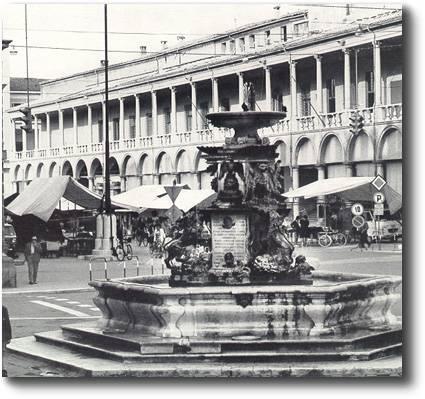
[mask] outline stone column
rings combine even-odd
[[[88,188],[90,191],[94,191],[94,177],[88,177]]]
[[[385,178],[384,167],[383,163],[379,162],[377,162],[376,165],[376,173],[384,178]]]
[[[243,72],[239,72],[238,74],[237,72],[238,80],[239,105],[242,106],[242,105],[244,101],[244,83]]]
[[[212,78],[212,96],[213,112],[218,112],[219,110],[219,101],[218,82],[218,78]]]
[[[119,98],[119,141],[122,141],[126,139],[125,131],[124,116],[124,98]]]
[[[157,96],[156,91],[151,91],[152,109],[152,130],[153,136],[157,136],[158,134],[157,106]]]
[[[38,120],[37,115],[34,115],[34,150],[38,150],[39,148],[39,137]]]
[[[73,128],[74,138],[73,142],[74,146],[77,146],[78,144],[78,127],[77,112],[77,108],[75,107],[73,107]]]
[[[380,42],[375,42],[373,46],[374,50],[374,77],[375,85],[374,89],[375,93],[375,105],[378,106],[382,104],[381,81],[381,61]]]
[[[121,192],[127,191],[127,177],[125,176],[120,176],[120,186]]]
[[[266,111],[272,111],[272,96],[271,77],[271,69],[268,65],[264,68],[265,72],[265,81],[266,107]]]
[[[50,115],[47,111],[46,114],[46,126],[47,142],[47,146],[49,150],[51,147],[52,142],[51,138],[50,121]]]
[[[351,109],[351,84],[350,63],[350,50],[345,48],[343,49],[344,55],[344,107],[346,110]]]
[[[290,73],[289,77],[290,81],[290,85],[291,107],[291,116],[290,114],[291,120],[290,119],[291,124],[291,130],[296,130],[297,128],[297,123],[296,119],[298,115],[297,104],[297,91],[296,68],[296,61],[291,61],[289,65],[290,65]]]
[[[353,177],[354,175],[354,167],[353,163],[349,162],[347,162],[346,164],[345,162],[346,172],[346,177]]]
[[[175,86],[170,88],[171,96],[171,134],[174,135],[177,133],[177,118],[176,99],[176,90]]]
[[[317,112],[320,114],[324,113],[323,112],[323,97],[322,76],[322,56],[320,55],[315,55],[314,57],[316,60],[316,93],[317,99],[316,104]]]
[[[141,136],[141,132],[140,113],[140,96],[137,94],[134,95],[135,99],[135,127],[136,131],[135,134],[137,138]]]
[[[192,131],[194,131],[198,130],[198,125],[199,127],[198,121],[197,102],[197,97],[196,84],[195,82],[191,82],[191,97],[192,117]]]
[[[323,165],[319,165],[318,167],[317,165],[318,176],[318,180],[322,180],[325,179],[325,168]],[[325,196],[318,196],[317,199],[317,216],[319,216],[319,206],[324,205],[325,203]]]
[[[22,152],[24,153],[23,157],[25,157],[25,153],[27,149],[27,132],[23,129],[21,129],[22,139]]]
[[[93,134],[92,117],[92,109],[90,104],[87,104],[87,109],[88,123],[87,121],[88,126],[90,141],[90,143],[92,143],[94,142],[93,138]]]
[[[65,143],[64,124],[64,115],[63,117],[64,110],[60,109],[58,110],[59,126],[59,130],[61,137],[62,148],[63,147],[65,147]]]
[[[299,188],[299,168],[297,167],[293,167],[292,170],[292,186],[294,190],[298,188]],[[299,198],[294,198],[293,201],[293,218],[294,218],[299,215]]]
[[[103,138],[102,143],[106,142],[105,141],[106,131],[106,127],[108,122],[106,119],[106,102],[104,101],[102,101],[102,115],[103,127],[102,125],[103,133]]]

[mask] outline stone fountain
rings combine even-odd
[[[218,193],[216,201],[210,206],[188,214],[178,222],[178,235],[168,246],[165,262],[170,271],[170,276],[124,278],[89,282],[98,291],[93,303],[103,312],[97,323],[63,326],[61,331],[35,334],[36,342],[82,353],[87,357],[84,370],[89,370],[91,375],[160,376],[258,376],[268,369],[270,375],[343,375],[400,375],[401,364],[374,363],[374,359],[399,355],[401,348],[401,325],[391,312],[391,307],[400,295],[395,291],[402,280],[398,277],[320,272],[308,264],[304,256],[293,257],[294,248],[281,229],[282,219],[287,213],[280,185],[276,146],[258,135],[257,130],[274,124],[286,117],[282,112],[249,111],[212,113],[206,116],[214,126],[232,128],[235,134],[219,147],[199,147],[208,163],[208,170],[213,177],[212,186]],[[25,349],[16,342],[10,345],[15,352],[37,354],[37,348]],[[107,362],[100,366],[89,362],[99,358]],[[347,362],[357,360],[354,370]],[[74,366],[82,361],[75,357]],[[247,368],[250,363],[258,365]]]

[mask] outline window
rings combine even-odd
[[[131,138],[135,138],[136,136],[136,119],[134,115],[130,115],[129,118],[129,137]]]
[[[332,79],[328,79],[326,85],[327,85],[328,101],[328,113],[332,113],[336,112],[336,107],[335,88],[335,78],[330,78]]]
[[[188,104],[184,106],[185,111],[186,129],[186,131],[191,131],[192,129],[192,108],[191,104]]]
[[[265,33],[265,41],[266,45],[270,45],[271,43],[271,31],[269,30],[268,29]]]
[[[390,92],[390,104],[397,104],[402,103],[402,81],[401,79],[399,80],[393,80],[391,81],[389,86]]]
[[[301,116],[310,116],[311,114],[311,102],[310,87],[308,87],[304,85],[304,86],[305,87],[301,86]]]
[[[164,111],[164,116],[165,130],[165,134],[167,134],[167,135],[171,133],[171,113],[170,108],[165,108]]]
[[[239,50],[240,52],[244,52],[245,50],[245,38],[240,38],[239,41]]]
[[[236,50],[235,52],[236,48],[235,45],[235,40],[231,40],[229,43],[229,50],[230,54],[235,54]]]
[[[98,141],[99,143],[103,142],[103,120],[101,119],[102,120],[98,120]]]
[[[206,117],[206,113],[207,115],[209,111],[209,106],[208,102],[203,102],[202,104],[201,102],[199,109],[200,109],[200,113],[202,117],[202,120],[203,128],[206,129],[209,127],[208,121]]]
[[[283,108],[283,104],[282,95],[281,93],[276,93],[273,95],[272,102],[273,106],[272,110],[274,111],[281,112]]]
[[[302,36],[308,33],[308,22],[301,22],[303,23],[295,24],[294,25],[294,33],[296,39],[298,36]]]
[[[366,108],[373,107],[374,103],[374,78],[373,71],[368,71],[365,78],[366,82]]]
[[[224,54],[225,54],[227,49],[227,45],[224,41],[224,43],[221,43],[221,53]]]
[[[286,42],[287,40],[287,26],[282,26],[281,29],[281,41]]]
[[[229,98],[221,98],[220,101],[220,112],[226,111],[230,111],[230,103]]]
[[[146,116],[146,135],[148,136],[152,136],[153,132],[152,119],[152,113],[147,113]]]
[[[255,48],[255,35],[249,35],[249,48]]]
[[[23,150],[22,133],[22,130],[17,128],[15,130],[15,149],[18,153],[19,152]]]
[[[118,141],[120,137],[119,126],[119,118],[114,118],[113,121],[113,141]]]

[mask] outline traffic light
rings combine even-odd
[[[25,124],[21,126],[21,129],[25,130],[27,133],[31,133],[32,131],[32,119],[31,110],[29,107],[25,107],[19,110],[23,115],[24,116],[20,117],[16,119],[19,120],[23,122]]]
[[[350,123],[350,131],[353,135],[357,135],[362,132],[364,132],[364,118],[356,111],[349,117]]]

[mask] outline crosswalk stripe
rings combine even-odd
[[[76,305],[79,307],[85,308],[89,308],[93,306],[92,305],[84,304],[80,305]]]
[[[69,301],[69,299],[60,298],[56,298],[55,301]]]
[[[65,303],[72,304],[78,304],[81,302],[77,301],[70,301]]]
[[[96,308],[90,308],[90,310],[95,311],[100,311],[100,309]]]
[[[51,303],[43,301],[30,301],[33,303],[50,308],[70,314],[74,316],[84,317],[88,317],[89,315],[85,313],[75,310],[71,309],[61,306]]]

